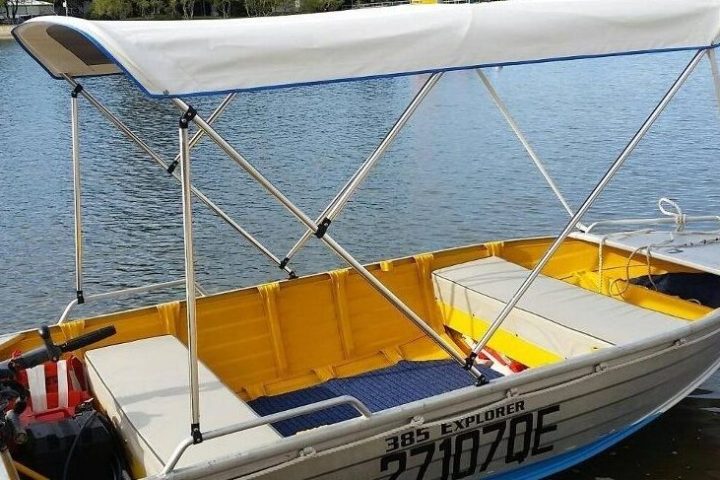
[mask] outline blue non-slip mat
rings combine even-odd
[[[264,416],[321,401],[345,395],[351,395],[365,404],[372,412],[376,412],[458,389],[474,384],[474,377],[452,360],[413,362],[402,361],[391,367],[349,378],[333,379],[320,385],[289,393],[270,397],[260,397],[248,403],[259,415]],[[301,431],[336,423],[359,416],[358,412],[348,404],[272,424],[283,436],[289,436]],[[488,379],[498,378],[502,375],[490,369],[479,367]]]

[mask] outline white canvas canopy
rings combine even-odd
[[[708,47],[713,46],[720,31],[720,0],[511,0],[503,2],[454,5],[408,5],[390,8],[353,10],[320,14],[246,19],[161,22],[97,22],[65,17],[43,17],[26,22],[14,29],[15,38],[54,76],[68,75],[74,77],[126,72],[150,96],[172,96],[222,92],[490,66],[549,61],[576,58]]]

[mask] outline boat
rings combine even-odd
[[[720,271],[718,215],[687,215],[673,198],[661,198],[658,217],[585,223],[585,215],[698,65],[707,57],[719,102],[720,79],[714,54],[720,32],[720,0],[515,0],[477,4],[401,6],[283,17],[229,20],[110,22],[61,17],[37,17],[14,28],[13,37],[53,78],[68,83],[74,193],[76,295],[53,326],[6,335],[0,341],[0,393],[5,411],[0,434],[5,478],[288,479],[535,479],[564,470],[612,446],[654,420],[706,381],[720,367],[720,302],[716,297]],[[424,253],[362,265],[332,237],[332,223],[446,71],[473,70],[557,197],[567,223],[557,236],[502,240]],[[570,206],[483,70],[586,58],[642,55],[686,50],[692,57],[581,205]],[[301,209],[212,125],[233,99],[248,92],[305,85],[320,89],[326,84],[417,74],[425,80],[391,129],[322,213],[314,218]],[[92,106],[181,185],[186,274],[180,280],[110,292],[84,291],[79,107]],[[209,139],[302,223],[306,232],[285,256],[274,254],[191,182],[191,151],[202,136]],[[279,269],[273,282],[207,295],[195,279],[192,198],[213,211]],[[167,130],[178,139],[179,155],[165,159],[91,93],[82,79],[124,74],[148,97],[171,102],[178,110],[178,123]],[[72,320],[72,312],[100,299],[172,286],[185,285],[185,299]],[[303,276],[293,270],[293,259],[309,240],[321,242],[348,264],[345,268]],[[225,95],[214,112],[200,112],[192,103],[199,95]]]

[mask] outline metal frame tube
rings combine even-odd
[[[120,290],[85,296],[85,301],[100,300],[118,297],[121,296],[147,292],[153,290],[182,285],[186,284],[184,279],[182,280],[177,280],[124,289]],[[60,324],[65,322],[69,314],[74,307],[78,305],[78,301],[77,298],[69,302],[59,319],[57,323]]]
[[[277,188],[238,152],[210,125],[199,115],[195,115],[192,120],[199,128],[205,131],[206,135],[212,139],[227,155],[247,172],[256,181],[272,195],[277,198],[288,211],[295,216],[310,229],[315,233],[318,228],[314,221],[295,205]],[[173,102],[180,111],[185,112],[193,107],[178,98],[172,98]]]
[[[465,366],[465,360],[456,349],[451,346],[392,292],[327,234],[320,234],[318,225],[299,208],[295,205],[265,177],[255,168],[203,119],[198,115],[194,115],[193,120],[199,128],[205,130],[206,134],[234,161],[284,206],[291,213],[322,240],[326,245],[343,259],[367,281],[374,288],[420,329],[424,332],[441,348],[460,364]],[[190,106],[178,98],[174,98],[173,102],[183,112],[190,110]],[[484,381],[484,377],[480,371],[473,367],[470,371],[479,381]]]
[[[194,256],[192,226],[192,209],[190,152],[187,127],[188,121],[185,114],[180,122],[179,133],[180,153],[181,157],[180,162],[182,189],[183,227],[185,271],[186,299],[186,313],[188,333],[189,359],[189,377],[191,400],[191,434],[195,442],[202,441],[199,425],[199,391],[197,345],[197,334],[195,292]]]
[[[720,112],[720,72],[718,68],[715,51],[714,49],[711,49],[707,51],[708,53],[708,58],[711,68],[712,75],[714,86],[715,95],[716,95],[717,106]]]
[[[169,168],[169,164],[141,139],[115,115],[104,106],[104,105],[85,89],[79,93],[123,134],[124,134],[147,154],[167,172]],[[279,266],[282,261],[263,245],[199,190],[195,187],[191,186],[192,193],[204,204],[264,255]],[[62,75],[67,82],[75,87],[79,85],[76,81],[67,75]],[[172,172],[172,176],[179,182],[181,177],[176,172]],[[291,276],[295,276],[294,272],[287,267],[283,269]],[[192,138],[200,139],[200,136],[196,135]],[[225,99],[229,102],[228,98]]]
[[[643,218],[631,219],[609,220],[600,221],[590,224],[584,232],[585,233],[591,233],[596,227],[603,226],[614,225],[612,226],[643,225],[674,224],[678,222],[675,218],[663,217],[658,218]],[[720,216],[707,215],[705,216],[690,216],[684,217],[686,223],[693,222],[720,222]]]
[[[77,96],[79,87],[75,87],[71,94],[71,121],[72,153],[73,184],[74,202],[74,232],[75,254],[76,296],[78,304],[84,303],[83,286],[83,245],[82,220],[81,191],[80,156],[78,103]]]
[[[249,420],[236,424],[210,431],[205,433],[205,440],[210,440],[260,426],[266,425],[315,412],[343,405],[350,405],[365,418],[373,417],[373,413],[360,401],[355,397],[348,395],[345,395],[331,399],[320,401],[315,403],[298,407],[288,410]],[[173,471],[175,467],[184,453],[192,444],[192,439],[188,438],[180,442],[173,452],[171,456],[160,474],[166,475]]]
[[[562,231],[501,311],[481,340],[477,342],[467,360],[468,365],[472,364],[478,353],[483,349],[512,310],[516,305],[562,243],[593,204],[633,151],[694,70],[705,54],[706,50],[698,50],[691,60],[638,130],[624,149],[566,225]]]
[[[371,170],[394,142],[398,135],[430,92],[435,86],[442,76],[442,71],[431,75],[418,91],[409,104],[381,142],[342,188],[317,219],[315,223],[319,224],[326,219],[332,221],[339,215],[351,196],[365,179]],[[304,245],[314,232],[307,230],[288,252],[283,260],[283,264],[287,264],[292,258]]]
[[[476,72],[478,76],[487,90],[491,98],[510,127],[513,131],[524,148],[566,211],[572,217],[574,213],[572,209],[560,191],[559,188],[545,168],[543,163],[527,139],[507,107],[490,81],[481,69],[477,69]],[[584,225],[578,224],[578,226],[584,229]]]

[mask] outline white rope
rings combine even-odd
[[[651,263],[652,256],[651,249],[664,246],[674,241],[673,237],[665,241],[641,246],[632,251],[628,257],[625,266],[625,278],[618,278],[611,282],[606,291],[604,284],[604,255],[603,253],[607,240],[611,238],[620,239],[639,234],[648,234],[654,232],[650,229],[644,229],[627,232],[620,232],[607,234],[599,238],[598,247],[598,269],[599,287],[602,294],[606,293],[611,296],[623,296],[629,287],[630,269],[630,265],[635,255],[644,250],[645,252],[648,275],[648,279],[655,290],[658,290],[651,275],[652,268]],[[625,281],[626,283],[622,291],[613,292],[613,289],[619,281]]]
[[[658,209],[665,215],[674,218],[676,226],[676,230],[669,233],[670,239],[669,246],[677,248],[688,248],[698,246],[703,246],[712,243],[720,242],[720,230],[698,231],[685,231],[687,225],[688,217],[682,210],[677,201],[666,197],[663,197],[658,200]],[[676,244],[675,241],[682,235],[690,236],[691,235],[709,235],[715,237],[711,239],[705,239],[693,242],[686,242],[682,244]],[[672,210],[668,210],[666,206],[672,207]]]
[[[626,287],[622,292],[615,294],[612,293],[613,286],[621,279],[617,279],[610,284],[606,291],[604,284],[604,248],[608,239],[613,238],[618,239],[642,233],[652,233],[652,230],[648,229],[642,229],[629,232],[620,232],[607,234],[600,237],[598,244],[598,278],[600,293],[612,296],[621,296],[627,289]],[[626,274],[629,274],[629,263],[635,254],[646,247],[640,247],[632,252],[626,265]]]
[[[676,227],[676,232],[682,232],[686,225],[687,217],[682,211],[678,203],[674,200],[666,197],[663,197],[658,200],[658,208],[664,215],[672,217],[675,219]],[[666,210],[665,205],[671,207],[674,211]]]

